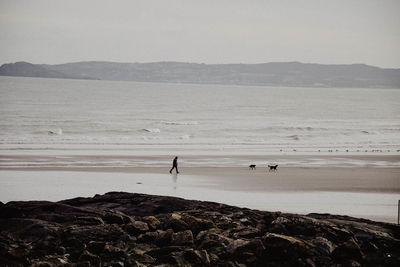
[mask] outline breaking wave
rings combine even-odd
[[[145,128],[141,130],[152,133],[159,133],[162,131],[160,129],[156,128],[149,129]]]
[[[200,124],[196,121],[164,121],[163,123],[167,125],[197,125]]]
[[[62,129],[60,128],[56,130],[49,130],[48,133],[50,135],[62,135],[63,133]]]

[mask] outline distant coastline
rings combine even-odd
[[[52,65],[23,62],[4,64],[0,67],[0,76],[33,77],[71,79],[80,79],[149,82],[205,84],[238,85],[300,87],[349,88],[400,88],[400,69],[384,69],[363,64],[336,65],[314,64],[295,62],[277,62],[257,64],[206,64],[175,62],[129,63],[123,63],[92,61],[94,62],[80,62]]]

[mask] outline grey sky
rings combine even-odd
[[[400,68],[400,0],[291,0],[142,0],[115,1],[107,0],[30,0],[0,0],[0,63],[23,61],[52,64],[78,61],[97,60],[124,62],[181,61],[187,62],[222,63],[256,63],[278,61],[295,61],[333,64],[364,63],[377,66]]]

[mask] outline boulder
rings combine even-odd
[[[149,228],[153,230],[157,230],[160,227],[161,223],[155,216],[146,216],[141,219],[148,224]]]
[[[334,261],[338,263],[343,263],[350,260],[357,262],[358,262],[362,261],[363,255],[359,245],[352,239],[350,239],[337,247],[334,249],[331,256]]]
[[[142,221],[135,221],[131,223],[125,225],[124,228],[127,233],[131,235],[136,236],[142,233],[149,231],[149,227],[148,227],[147,223],[146,223]]]
[[[302,240],[289,236],[282,235],[278,234],[270,233],[263,237],[263,242],[266,249],[264,255],[265,259],[276,260],[280,260],[286,262],[290,264],[296,264],[298,257],[304,257],[308,258],[308,248],[306,244]]]
[[[210,220],[200,219],[202,218],[197,218],[193,216],[186,214],[185,214],[181,216],[181,219],[187,224],[189,229],[191,230],[194,235],[196,235],[201,231],[216,227],[215,226],[214,223]]]
[[[182,216],[176,213],[174,213],[166,220],[165,224],[165,228],[167,229],[171,229],[175,232],[184,231],[184,230],[188,230],[189,228],[188,224],[182,220]]]
[[[178,246],[192,246],[194,242],[193,234],[191,230],[187,230],[183,231],[175,233],[172,234],[171,244]]]

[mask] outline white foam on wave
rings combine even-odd
[[[60,128],[56,130],[49,130],[48,133],[50,135],[62,135],[63,133],[62,129]]]
[[[149,129],[145,128],[141,130],[152,133],[159,133],[162,131],[160,129],[156,128],[151,128]]]
[[[200,124],[196,121],[164,121],[163,123],[167,125],[197,125]]]

